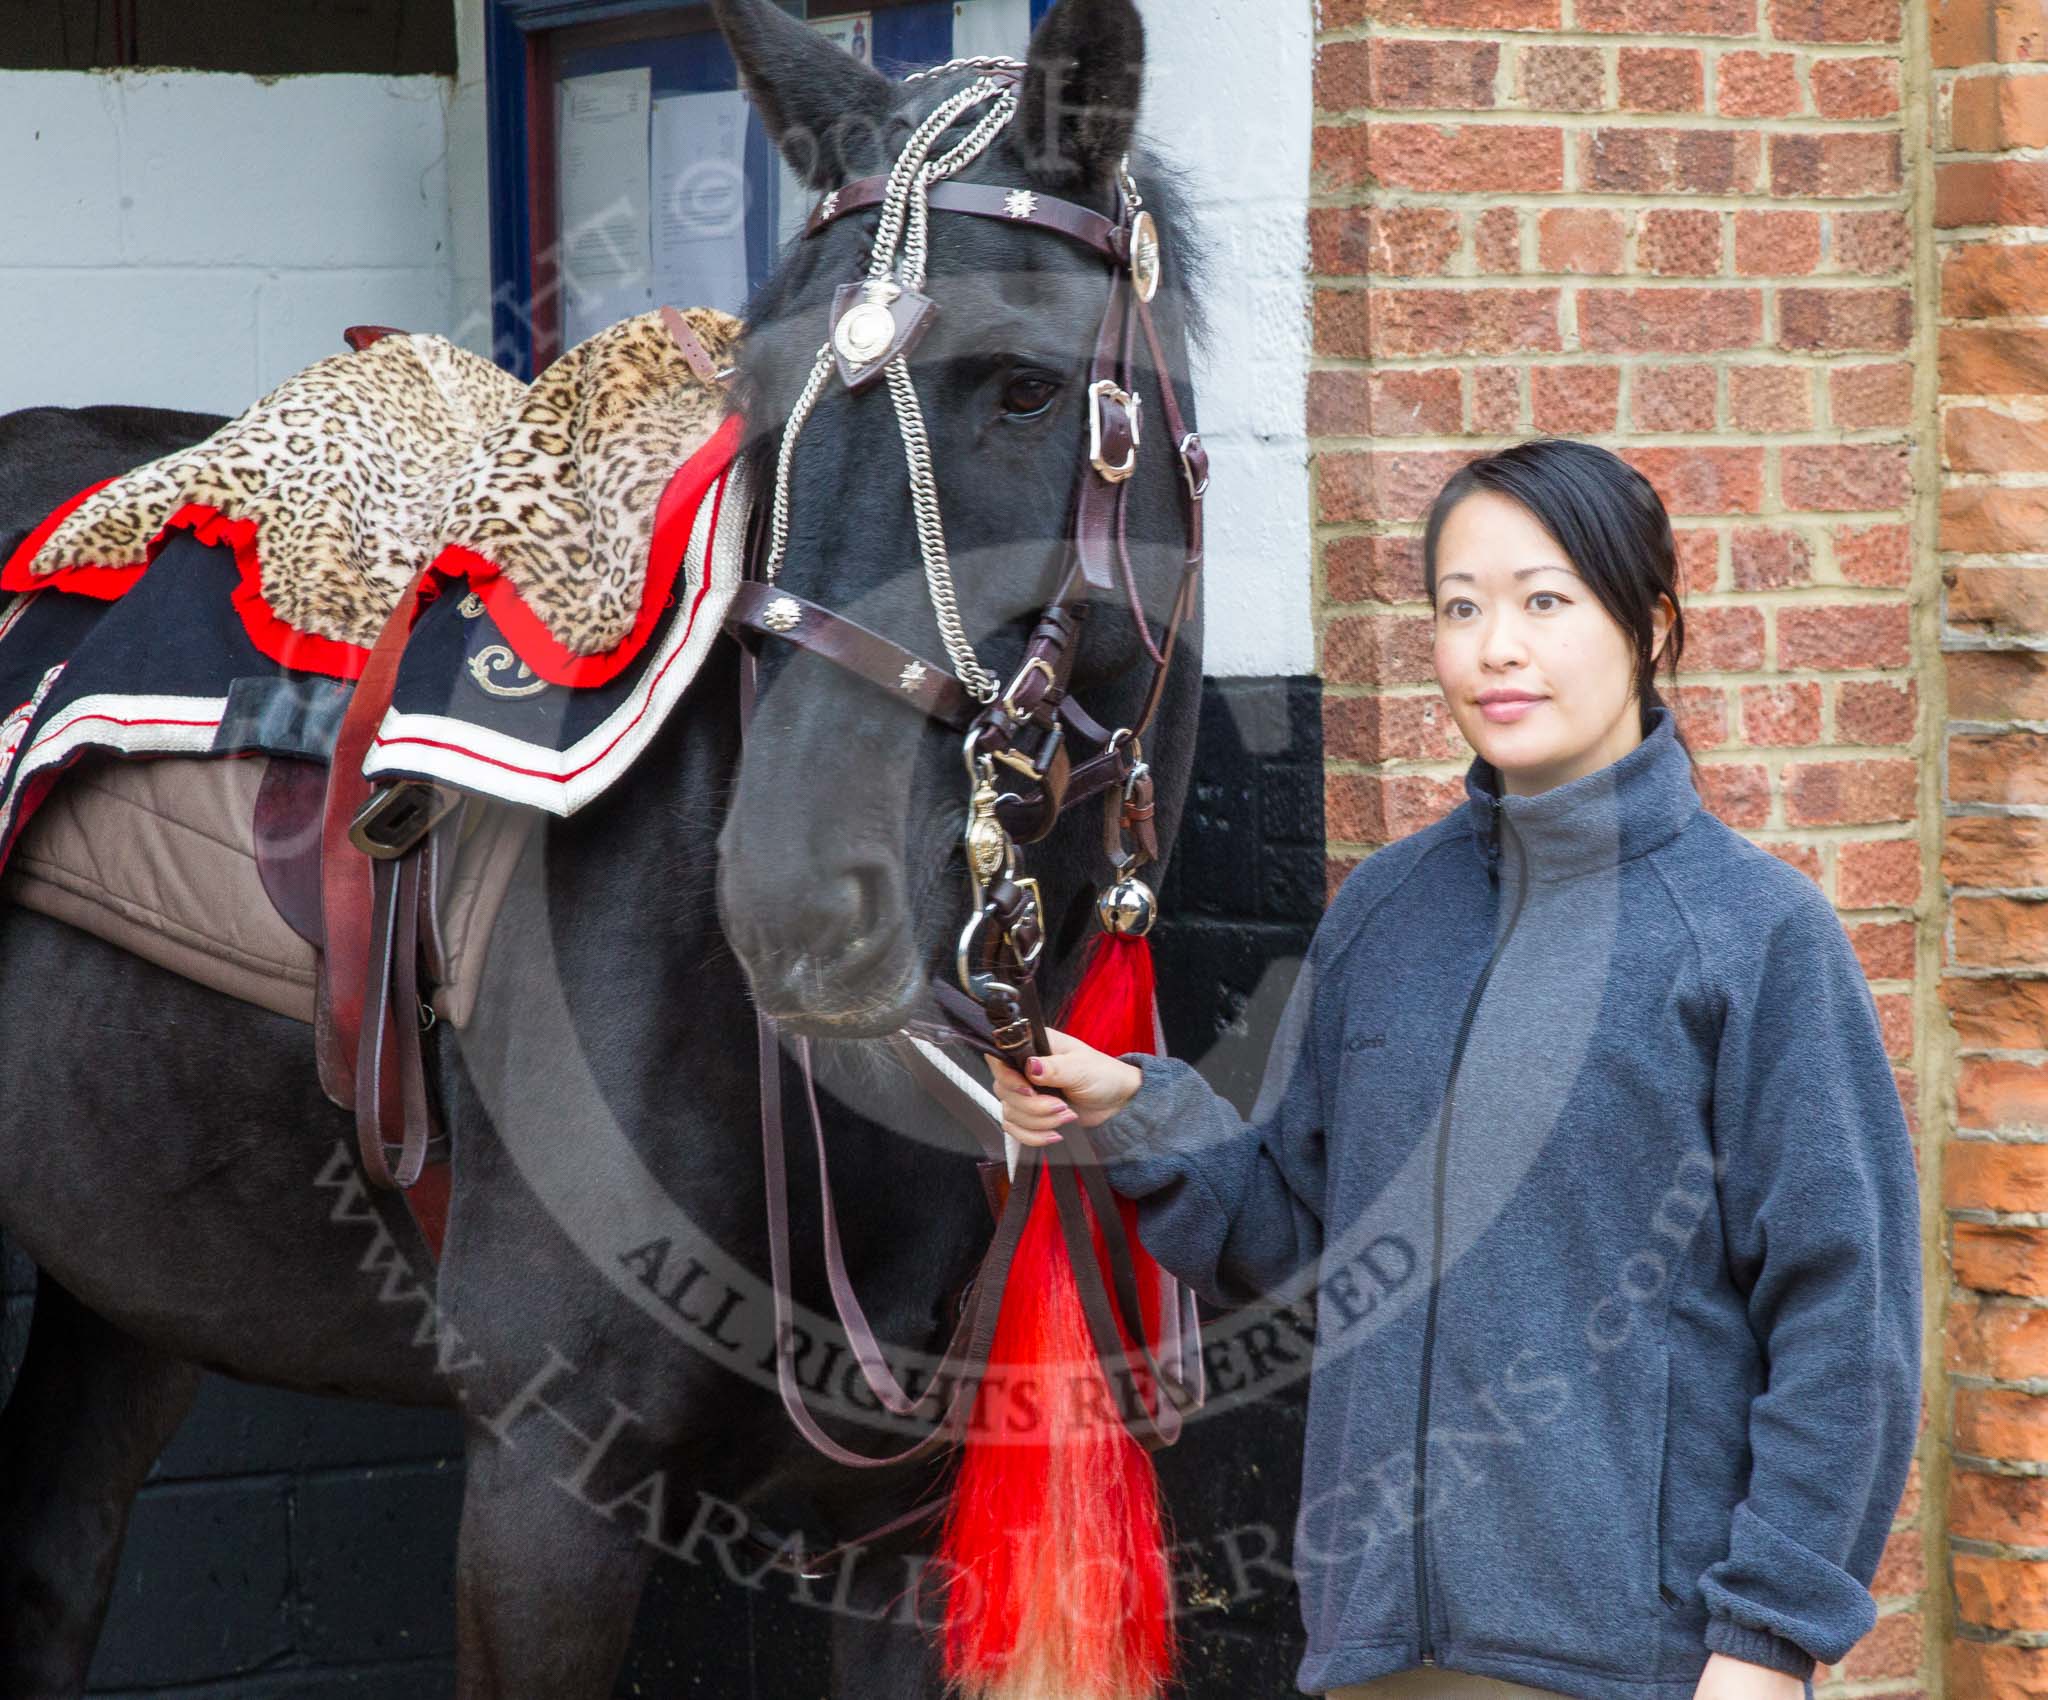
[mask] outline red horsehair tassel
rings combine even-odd
[[[946,1578],[945,1674],[968,1700],[1153,1700],[1171,1676],[1175,1654],[1166,1531],[1152,1458],[1125,1430],[1089,1333],[1049,1183],[1041,1172],[1013,1263],[940,1545],[941,1574]],[[1067,1010],[1053,1025],[1106,1054],[1159,1051],[1154,972],[1148,939],[1102,932]],[[1161,1273],[1137,1242],[1135,1203],[1119,1197],[1143,1313],[1140,1324],[1156,1357],[1159,1350]],[[1102,1231],[1083,1193],[1098,1265],[1107,1266]],[[1160,1392],[1139,1372],[1139,1394],[1155,1412]]]

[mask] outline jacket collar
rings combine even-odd
[[[1637,746],[1606,767],[1533,796],[1502,794],[1498,770],[1476,753],[1465,774],[1469,820],[1481,855],[1495,880],[1518,869],[1518,850],[1526,854],[1533,879],[1561,879],[1611,866],[1649,851],[1675,837],[1704,805],[1692,779],[1689,757],[1677,738],[1674,714],[1667,704],[1652,705],[1646,732]]]

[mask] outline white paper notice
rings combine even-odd
[[[558,85],[557,132],[559,139],[559,268],[563,286],[562,317],[564,352],[617,321],[651,309],[654,304],[650,235],[649,134],[652,70],[640,67],[565,79]]]
[[[873,65],[873,19],[870,13],[863,12],[813,20],[812,27],[862,63]]]
[[[655,289],[661,302],[679,307],[708,306],[738,315],[745,305],[749,289],[746,243],[745,145],[750,107],[738,90],[665,97],[655,102],[653,114],[653,181],[656,192],[653,232]]]
[[[955,0],[952,55],[956,57],[1022,57],[1031,36],[1030,0]]]

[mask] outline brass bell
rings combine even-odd
[[[1150,931],[1157,914],[1157,900],[1152,890],[1144,881],[1133,876],[1126,876],[1105,889],[1098,898],[1098,917],[1105,931],[1111,934],[1142,938]]]

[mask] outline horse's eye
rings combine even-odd
[[[1051,405],[1061,387],[1056,380],[1044,373],[1020,373],[1010,378],[1004,393],[1004,409],[1011,418],[1031,418],[1043,414]]]

